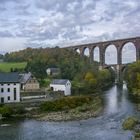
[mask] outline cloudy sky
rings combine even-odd
[[[138,0],[83,0],[0,0],[0,48],[2,53],[23,49],[27,47],[35,47],[33,48],[42,47],[52,47],[57,45],[62,46],[66,46],[85,43],[102,41],[114,39],[131,37],[140,36],[140,1]]]

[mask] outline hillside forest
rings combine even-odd
[[[113,83],[114,79],[114,75],[110,72],[113,72],[106,69],[99,71],[98,67],[100,63],[96,62],[90,62],[88,57],[87,56],[81,57],[78,53],[73,51],[74,50],[63,49],[65,48],[54,47],[56,48],[36,48],[38,49],[31,48],[27,48],[27,49],[16,52],[8,53],[3,56],[3,61],[11,63],[19,62],[23,63],[24,62],[28,63],[24,69],[25,72],[29,71],[33,73],[33,75],[37,77],[40,82],[42,86],[47,86],[48,82],[48,78],[50,80],[49,81],[54,78],[68,79],[72,81],[72,87],[73,93],[94,93],[99,90],[108,86]],[[56,76],[48,76],[46,72],[47,67],[48,68],[60,68],[61,73]],[[23,72],[23,70],[18,70]]]

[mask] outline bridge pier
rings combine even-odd
[[[99,70],[108,69],[112,67],[114,68],[115,74],[115,82],[121,84],[123,83],[123,79],[122,75],[123,77],[122,73],[122,69],[123,65],[119,64],[115,65],[111,65],[113,66],[109,65],[111,66],[107,65],[101,65],[99,66]]]
[[[116,83],[121,83],[119,84],[123,83],[122,72],[121,71],[122,65],[117,65],[116,68]]]

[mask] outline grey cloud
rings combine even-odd
[[[51,31],[47,31],[43,33],[39,33],[34,37],[36,38],[32,38],[40,41],[44,40],[49,39],[51,39],[49,40],[57,38],[58,34],[59,33]]]
[[[61,20],[59,20],[59,17],[53,20],[52,22],[48,23],[49,18],[43,22],[40,26],[45,29],[43,33],[40,32],[35,35],[32,39],[37,39],[41,41],[48,39],[52,40],[58,38],[60,35],[63,39],[68,40],[75,41],[82,40],[79,38],[84,38],[86,39],[82,42],[90,42],[103,40],[116,39],[120,37],[120,38],[124,38],[124,36],[128,37],[134,34],[140,34],[133,31],[136,29],[130,29],[131,31],[132,32],[128,33],[128,27],[125,25],[128,21],[130,25],[134,24],[134,20],[130,21],[129,22],[130,16],[136,9],[137,8],[131,9],[126,5],[119,2],[121,1],[108,1],[105,4],[103,0],[97,1],[95,1],[83,8],[83,6],[82,1],[72,1],[60,0],[62,1],[54,0],[50,1],[46,0],[47,1],[38,1],[37,6],[46,10],[46,12],[51,11],[53,11],[51,15],[52,18],[56,13],[60,13],[65,17]],[[89,25],[93,27],[97,25],[93,23],[101,24],[99,23],[101,22],[105,23],[109,22],[109,25],[105,24],[105,26],[110,26],[111,23],[113,27],[117,29],[118,28],[118,31],[113,31],[111,32],[107,31],[101,35],[95,36],[94,35],[94,30],[92,36],[84,36],[84,34],[80,34],[81,31],[84,30],[85,26],[88,27]],[[104,7],[105,5],[105,9],[102,13],[98,13],[98,15],[96,18],[96,8],[101,8],[102,10],[102,7],[98,7],[100,2],[101,2]],[[112,24],[118,20],[116,19],[121,20],[117,23],[122,24],[122,26],[118,27],[116,27]],[[68,6],[73,6],[73,2],[75,2],[79,3],[75,5],[74,8],[69,11]],[[76,31],[75,27],[78,25],[80,27],[80,31]],[[57,27],[53,27],[52,23],[54,23],[55,22],[58,24]],[[125,16],[123,20],[119,18],[122,16]],[[102,31],[102,27],[98,29]],[[139,20],[135,18],[136,22]],[[139,16],[135,14],[136,18],[137,17]],[[50,25],[50,27],[46,26]],[[139,26],[136,28],[140,28]],[[129,19],[126,18],[128,17]]]
[[[36,5],[38,8],[41,8],[45,10],[56,10],[56,11],[65,9],[67,4],[69,3],[69,0],[53,0],[49,1],[51,0],[47,0],[41,1],[43,0],[37,0]],[[73,1],[75,0],[71,0]]]
[[[6,14],[3,17],[1,13],[0,21],[1,19],[0,28],[0,36],[14,36],[23,38],[27,38],[27,42],[25,45],[29,47],[45,46],[45,44],[53,45],[61,44],[62,46],[70,44],[81,43],[86,43],[102,41],[106,40],[122,38],[134,36],[140,36],[140,26],[139,22],[140,18],[139,11],[140,13],[140,2],[136,0],[131,1],[129,0],[124,1],[116,0],[55,0],[36,0],[38,1],[30,0],[21,1],[19,0],[0,0],[0,6],[0,10],[5,10]],[[6,7],[6,2],[12,2],[13,7]],[[5,8],[9,9],[1,9],[3,6],[1,5],[5,5]],[[3,27],[7,29],[7,31],[3,31]]]
[[[0,0],[0,5],[3,4],[4,4],[8,2],[17,2],[21,0]]]
[[[34,48],[38,48],[43,46],[42,43],[40,43],[34,42],[30,40],[30,42],[29,40],[26,44],[25,42],[26,49],[28,47]]]
[[[32,14],[32,12],[30,10],[30,4],[29,3],[25,4],[22,4],[20,3],[14,6],[16,7],[14,7],[16,10],[17,15],[19,15],[28,16]]]
[[[67,13],[68,12],[72,12],[76,13],[76,11],[81,10],[82,6],[86,11],[86,9],[90,9],[95,7],[97,1],[101,1],[99,0],[69,0],[71,1],[67,0],[47,0],[41,1],[43,0],[37,0],[36,5],[39,8],[41,8],[47,11],[49,11],[50,9],[50,11],[54,10],[54,11]],[[86,2],[86,1],[90,1],[91,2],[84,7],[83,6]],[[70,11],[69,11],[70,9],[74,9]]]
[[[13,37],[13,34],[6,30],[4,31],[0,31],[0,36],[1,38],[6,37]]]
[[[6,7],[4,5],[0,5],[0,10],[1,12],[6,10]]]

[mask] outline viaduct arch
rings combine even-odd
[[[90,50],[89,51],[89,57],[91,62],[95,60],[93,58],[94,54],[94,50],[97,46],[99,49],[99,61],[100,65],[99,68],[100,70],[106,68],[108,66],[110,66],[115,67],[113,68],[117,70],[117,78],[119,82],[120,80],[122,68],[124,68],[124,64],[122,64],[122,50],[125,44],[129,43],[133,43],[135,47],[136,53],[136,61],[139,60],[140,60],[140,37],[135,37],[131,38],[122,39],[107,41],[95,43],[86,44],[78,45],[74,46],[66,47],[67,49],[71,49],[75,51],[78,50],[79,50],[79,52],[82,58],[84,55],[85,48],[86,49]],[[117,64],[115,64],[107,65],[105,62],[105,52],[108,46],[111,46],[109,45],[114,45],[117,51]]]

